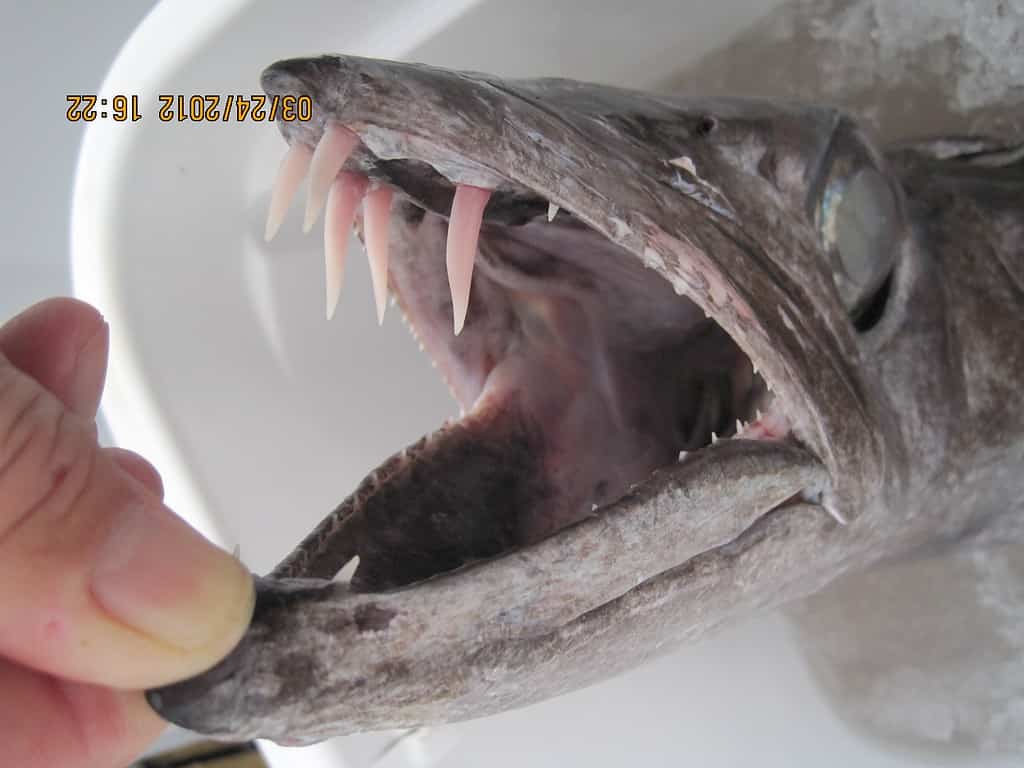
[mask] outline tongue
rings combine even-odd
[[[352,730],[327,721],[338,719],[389,728],[397,705],[438,667],[463,669],[490,644],[509,640],[541,637],[632,590],[636,585],[738,537],[775,506],[807,488],[824,483],[826,474],[820,462],[791,444],[726,440],[658,473],[650,482],[600,513],[537,544],[465,570],[391,594],[356,595],[343,583],[261,579],[256,612],[245,638],[232,654],[206,674],[150,693],[150,703],[168,719],[199,731],[233,737],[260,735],[321,738],[328,733]],[[379,721],[363,722],[360,715],[369,700],[391,702]],[[459,693],[428,686],[431,698],[414,715],[424,717],[432,703]]]

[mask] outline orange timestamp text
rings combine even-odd
[[[281,95],[267,96],[263,94],[197,94],[193,95],[173,94],[159,94],[155,115],[160,122],[273,122],[278,120],[306,122],[313,118],[313,104],[310,96]],[[143,116],[138,95],[117,95],[107,98],[92,94],[68,94],[67,119],[71,122],[106,120],[117,122],[138,122]]]

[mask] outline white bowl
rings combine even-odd
[[[273,124],[160,122],[157,94],[258,94],[261,68],[280,58],[332,52],[412,59],[512,76],[561,75],[643,87],[653,85],[722,43],[780,2],[767,0],[749,3],[647,2],[640,14],[631,3],[549,2],[363,0],[293,3],[179,0],[160,4],[129,39],[106,79],[101,96],[139,94],[143,118],[133,125],[100,120],[89,127],[82,149],[74,197],[72,247],[75,293],[102,309],[112,327],[112,356],[103,410],[118,443],[148,455],[164,474],[169,504],[206,535],[232,549],[257,573],[268,570],[377,463],[457,411],[444,388],[393,313],[377,329],[362,248],[352,247],[339,313],[331,323],[324,320],[320,236],[299,234],[297,204],[271,246],[261,239],[269,189],[284,146]],[[343,738],[305,749],[265,748],[273,766],[596,765],[793,766],[904,766],[908,757],[885,755],[844,728],[818,694],[779,617],[768,615],[609,682],[517,712],[410,734],[373,734]]]

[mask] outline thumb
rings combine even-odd
[[[237,560],[210,544],[166,507],[107,452],[98,449],[92,420],[74,412],[35,379],[14,366],[0,350],[0,655],[57,676],[122,688],[150,687],[189,676],[213,665],[238,642],[250,618],[254,599],[252,577]]]

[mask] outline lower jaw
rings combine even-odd
[[[370,477],[376,481],[371,493],[353,494],[360,499],[344,524],[359,562],[350,582],[355,591],[376,592],[405,586],[539,541],[566,528],[619,499],[634,488],[644,485],[655,472],[678,462],[693,461],[703,448],[687,453],[670,446],[649,446],[642,457],[625,452],[612,463],[607,457],[616,447],[574,435],[578,448],[572,456],[566,454],[565,433],[551,427],[551,420],[571,410],[574,397],[567,393],[557,402],[547,404],[547,414],[539,413],[527,387],[511,387],[503,377],[507,371],[501,363],[492,370],[474,407],[460,419],[447,424],[397,455]],[[779,440],[788,436],[788,425],[782,416],[771,411],[741,426],[730,437],[758,440]],[[605,439],[614,442],[615,436],[610,430]]]
[[[350,582],[357,591],[381,591],[419,581],[478,560],[489,558],[529,542],[525,511],[548,510],[559,503],[557,491],[548,479],[544,467],[545,445],[542,431],[525,415],[515,396],[499,402],[493,400],[435,431],[387,462],[374,490],[361,500],[346,522],[360,562]]]

